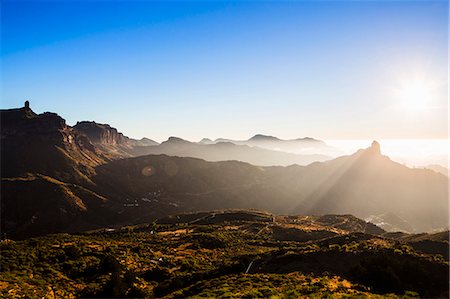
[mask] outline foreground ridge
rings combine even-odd
[[[370,228],[371,233],[364,233],[363,221],[349,215],[303,216],[275,216],[264,211],[229,210],[175,215],[161,219],[154,223],[98,230],[81,234],[59,234],[19,241],[3,240],[1,244],[2,255],[1,266],[3,271],[0,275],[2,286],[0,295],[11,297],[92,297],[147,298],[226,297],[232,295],[254,297],[288,296],[303,297],[349,296],[369,298],[448,297],[448,257],[436,252],[437,244],[445,244],[448,251],[448,235],[408,236],[393,236],[374,226]],[[422,246],[433,239],[434,245]]]

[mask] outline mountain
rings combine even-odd
[[[212,139],[206,138],[204,138],[198,142],[201,144],[212,144],[215,142],[211,140]]]
[[[313,154],[317,154],[334,157],[342,154],[339,150],[328,145],[323,141],[308,137],[286,140],[281,139],[273,136],[258,134],[246,140],[236,140],[220,138],[215,140],[214,143],[227,142],[239,145],[247,145],[253,147],[257,147],[272,150],[280,151],[289,153],[306,155]]]
[[[110,154],[102,151],[94,146],[87,137],[79,134],[72,128],[66,124],[65,120],[56,114],[47,112],[39,115],[33,112],[27,103],[24,108],[4,110],[0,110],[1,126],[1,167],[2,177],[15,177],[24,175],[28,173],[42,173],[58,179],[79,183],[90,183],[89,176],[93,174],[95,167],[106,162],[111,158]]]
[[[159,209],[165,209],[168,214],[177,212],[227,208],[256,208],[282,214],[302,213],[310,215],[331,214],[351,214],[364,219],[374,215],[389,213],[405,220],[410,226],[410,231],[428,231],[447,227],[448,220],[447,207],[448,178],[429,170],[411,169],[393,161],[381,154],[379,144],[374,142],[372,146],[355,154],[324,162],[317,162],[307,166],[271,167],[259,167],[235,161],[223,162],[207,162],[199,159],[151,155],[116,161],[97,167],[97,174],[93,179],[98,186],[107,186],[111,196],[121,194],[131,201],[139,203],[139,208],[131,212],[146,220]],[[120,201],[120,196],[115,199]]]
[[[257,134],[249,139],[248,142],[277,142],[281,141],[279,138],[272,136],[265,135],[259,134]]]
[[[28,107],[1,111],[1,228],[10,238],[23,238],[42,234],[149,222],[161,217],[175,213],[234,208],[255,208],[285,215],[300,214],[306,215],[351,214],[363,219],[376,215],[388,215],[383,221],[395,221],[383,227],[394,229],[400,228],[398,219],[403,220],[402,229],[409,232],[431,231],[446,228],[448,224],[448,178],[431,170],[408,168],[382,155],[380,145],[375,141],[371,147],[359,151],[354,154],[323,162],[315,162],[307,166],[293,165],[286,167],[277,166],[263,167],[237,161],[210,162],[195,158],[154,155],[125,158],[116,149],[119,144],[121,149],[133,142],[108,126],[90,123],[76,129],[67,126],[62,118],[52,113],[36,114]],[[131,147],[131,151],[143,148],[153,148],[161,150],[178,149],[193,153],[199,148],[208,147],[209,153],[222,153],[222,147],[231,152],[235,149],[243,150],[255,154],[255,148],[225,143],[202,145],[173,137],[160,145],[144,147]]]
[[[324,161],[331,158],[327,156],[314,154],[304,155],[293,154],[245,145],[238,145],[231,142],[223,142],[213,143],[203,140],[199,143],[190,142],[177,137],[171,137],[157,146],[135,147],[129,152],[134,156],[142,156],[150,154],[164,154],[173,156],[188,157],[192,157],[204,159],[208,161],[220,161],[235,160],[250,163],[254,165],[265,166],[285,166],[295,164],[304,165],[319,161]]]
[[[111,153],[113,153],[119,157],[130,157],[130,152],[134,147],[151,146],[158,145],[158,143],[150,139],[146,138],[139,140],[132,139],[119,132],[114,128],[107,124],[101,124],[91,121],[76,122],[78,123],[72,128],[78,133],[87,137],[91,142],[104,151]]]
[[[59,230],[70,231],[77,231],[92,227],[110,225],[118,217],[107,208],[108,199],[91,190],[95,184],[91,179],[94,175],[96,167],[114,159],[130,155],[124,152],[120,153],[112,148],[116,145],[120,147],[139,142],[129,139],[107,125],[98,125],[94,123],[80,123],[74,128],[67,125],[64,119],[54,113],[47,112],[40,114],[34,113],[26,101],[24,108],[0,110],[1,128],[1,221],[2,233],[20,238],[32,235],[37,235]],[[94,128],[90,132],[87,128]]]
[[[159,143],[155,141],[145,137],[138,140],[133,139],[133,145],[136,146],[151,146],[158,145]]]

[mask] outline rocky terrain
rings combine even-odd
[[[108,226],[119,226],[150,222],[167,215],[178,213],[217,209],[242,208],[255,208],[286,215],[300,215],[351,214],[364,219],[369,219],[389,230],[400,230],[411,233],[446,229],[448,222],[448,178],[431,170],[408,168],[391,160],[381,153],[380,145],[375,141],[370,147],[351,155],[324,162],[316,162],[306,166],[293,165],[286,167],[261,167],[237,161],[208,162],[200,159],[162,155],[151,155],[135,157],[124,157],[139,146],[133,146],[146,141],[136,141],[124,136],[111,127],[90,122],[79,123],[74,127],[68,126],[62,118],[52,113],[36,114],[28,107],[1,111],[1,172],[1,217],[2,237],[18,239],[49,233],[78,231]]]
[[[158,143],[148,138],[144,138],[137,140],[128,137],[117,131],[117,129],[105,124],[99,124],[95,122],[85,121],[77,122],[77,124],[72,128],[80,135],[85,136],[95,145],[104,151],[114,153],[120,157],[127,157],[132,156],[131,150],[136,147],[153,146],[158,145]]]
[[[437,235],[406,235],[390,234],[377,227],[350,215],[302,216],[279,216],[262,211],[248,210],[230,210],[176,215],[151,223],[114,229],[110,228],[78,234],[57,234],[20,241],[1,240],[0,295],[6,298],[154,298],[230,298],[275,298],[298,297],[321,298],[328,297],[387,298],[448,297],[448,257],[433,251],[439,245],[448,249],[448,232]],[[417,246],[417,242],[437,242],[433,245]]]

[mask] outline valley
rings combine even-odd
[[[242,208],[255,208],[279,214],[296,215],[351,214],[364,219],[371,219],[388,230],[414,233],[445,230],[448,226],[448,177],[427,169],[412,169],[395,162],[382,154],[380,146],[375,140],[370,148],[360,150],[353,154],[322,162],[318,161],[304,166],[295,164],[288,166],[257,166],[239,161],[223,161],[211,162],[196,158],[172,156],[167,154],[132,156],[133,149],[142,148],[142,143],[153,144],[150,139],[132,140],[109,126],[88,122],[80,122],[73,128],[65,124],[64,119],[53,113],[35,114],[29,107],[2,111],[1,141],[2,159],[1,220],[3,237],[20,239],[47,233],[72,232],[109,226],[119,226],[146,223],[171,214],[219,209]]]

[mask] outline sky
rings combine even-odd
[[[259,133],[277,136],[281,138],[313,137],[323,139],[401,139],[448,138],[448,1],[256,1],[229,2],[221,1],[180,2],[132,1],[6,1],[1,1],[1,109],[20,107],[27,98],[35,112],[55,111],[73,125],[78,121],[89,120],[109,124],[133,138],[147,137],[159,141],[175,136],[195,141],[204,137],[245,139]]]

